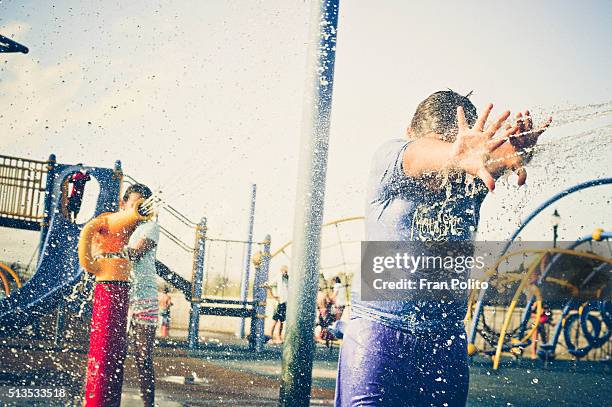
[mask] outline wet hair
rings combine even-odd
[[[147,199],[151,197],[152,195],[152,191],[146,185],[140,184],[133,184],[128,187],[125,191],[123,196],[123,200],[124,202],[128,201],[130,194],[135,193],[139,194],[142,198]]]
[[[412,119],[411,125],[411,129],[415,137],[421,137],[433,132],[442,136],[441,138],[446,141],[453,141],[458,131],[456,108],[462,106],[464,110],[467,123],[471,126],[477,121],[477,111],[475,107],[469,99],[472,92],[465,96],[463,96],[449,89],[445,91],[438,91],[429,96],[419,104]]]

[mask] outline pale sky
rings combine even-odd
[[[308,1],[134,1],[126,2],[92,1],[0,1],[0,32],[29,46],[30,54],[3,54],[0,60],[0,154],[43,160],[54,152],[60,162],[110,167],[119,158],[126,173],[164,193],[165,199],[194,220],[207,215],[211,236],[240,239],[246,237],[250,184],[258,183],[255,237],[260,240],[270,232],[274,248],[292,238],[292,233],[309,11]],[[612,101],[612,46],[611,3],[606,1],[478,2],[469,3],[345,0],[341,1],[325,213],[326,220],[364,214],[364,187],[373,150],[387,139],[402,137],[418,102],[434,91],[449,88],[464,94],[474,90],[472,99],[478,108],[491,101],[501,110],[533,109],[537,119],[563,108]],[[580,181],[611,175],[612,135],[610,110],[609,102],[597,119],[553,128],[542,138],[545,149],[528,168],[528,186],[520,189],[503,183],[484,203],[479,239],[507,239],[520,219],[550,195]],[[568,198],[556,205],[562,216],[561,239],[572,240],[598,226],[612,226],[612,186],[602,187]],[[36,243],[36,234],[0,229],[0,258],[15,257],[27,260]],[[162,245],[159,256],[188,275],[189,256]],[[549,213],[526,230],[526,238],[550,239]],[[585,114],[582,110],[557,115],[558,122]],[[361,227],[352,227],[351,238],[361,239]],[[191,244],[191,234],[177,230]],[[595,133],[576,136],[590,129],[601,129]],[[243,250],[235,249],[238,265]]]

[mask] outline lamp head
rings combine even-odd
[[[556,228],[559,226],[561,218],[557,210],[556,208],[551,216],[551,225],[554,227],[552,228]]]

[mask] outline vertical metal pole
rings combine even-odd
[[[261,257],[261,263],[255,267],[255,273],[253,289],[254,310],[251,322],[249,348],[258,352],[263,352],[265,343],[265,335],[264,331],[265,325],[265,315],[267,295],[267,289],[262,286],[268,280],[269,268],[271,257],[270,251],[271,241],[270,235],[266,235],[263,246],[263,251]]]
[[[206,235],[206,218],[202,218],[196,229],[196,242],[194,256],[194,260],[192,278],[192,292],[191,305],[188,335],[188,343],[189,349],[196,349],[198,345],[200,314],[200,305],[202,294],[202,285],[204,273],[204,267]]]
[[[244,259],[245,263],[243,276],[241,286],[240,300],[243,302],[247,301],[248,290],[250,277],[250,265],[252,248],[253,230],[255,212],[256,196],[256,184],[252,184],[251,202],[249,216],[249,222],[247,234],[247,248]],[[243,316],[240,321],[240,325],[236,336],[242,339],[245,335],[245,319]]]
[[[314,320],[319,268],[320,236],[323,215],[332,93],[339,0],[321,0],[312,2],[311,13],[309,47],[300,154],[298,173],[291,268],[289,272],[289,293],[286,330],[283,354],[279,405],[290,407],[308,406],[310,399],[314,345]]]
[[[43,220],[41,224],[41,229],[39,249],[39,261],[42,257],[42,252],[44,248],[44,244],[49,227],[54,200],[60,197],[53,197],[53,187],[56,174],[56,157],[54,154],[50,154],[47,165],[47,173],[45,189],[44,206]]]

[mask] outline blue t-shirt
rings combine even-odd
[[[406,176],[403,170],[403,156],[406,148],[410,148],[410,141],[398,139],[384,143],[374,155],[367,188],[366,217],[366,241],[472,241],[478,224],[480,207],[488,190],[481,181],[470,176],[458,175],[452,180],[450,176],[439,190],[435,191],[424,185],[422,181]],[[462,322],[466,312],[466,302],[402,301],[360,301],[360,278],[356,278],[353,288],[353,315],[374,320],[396,329],[413,330],[456,326]]]

